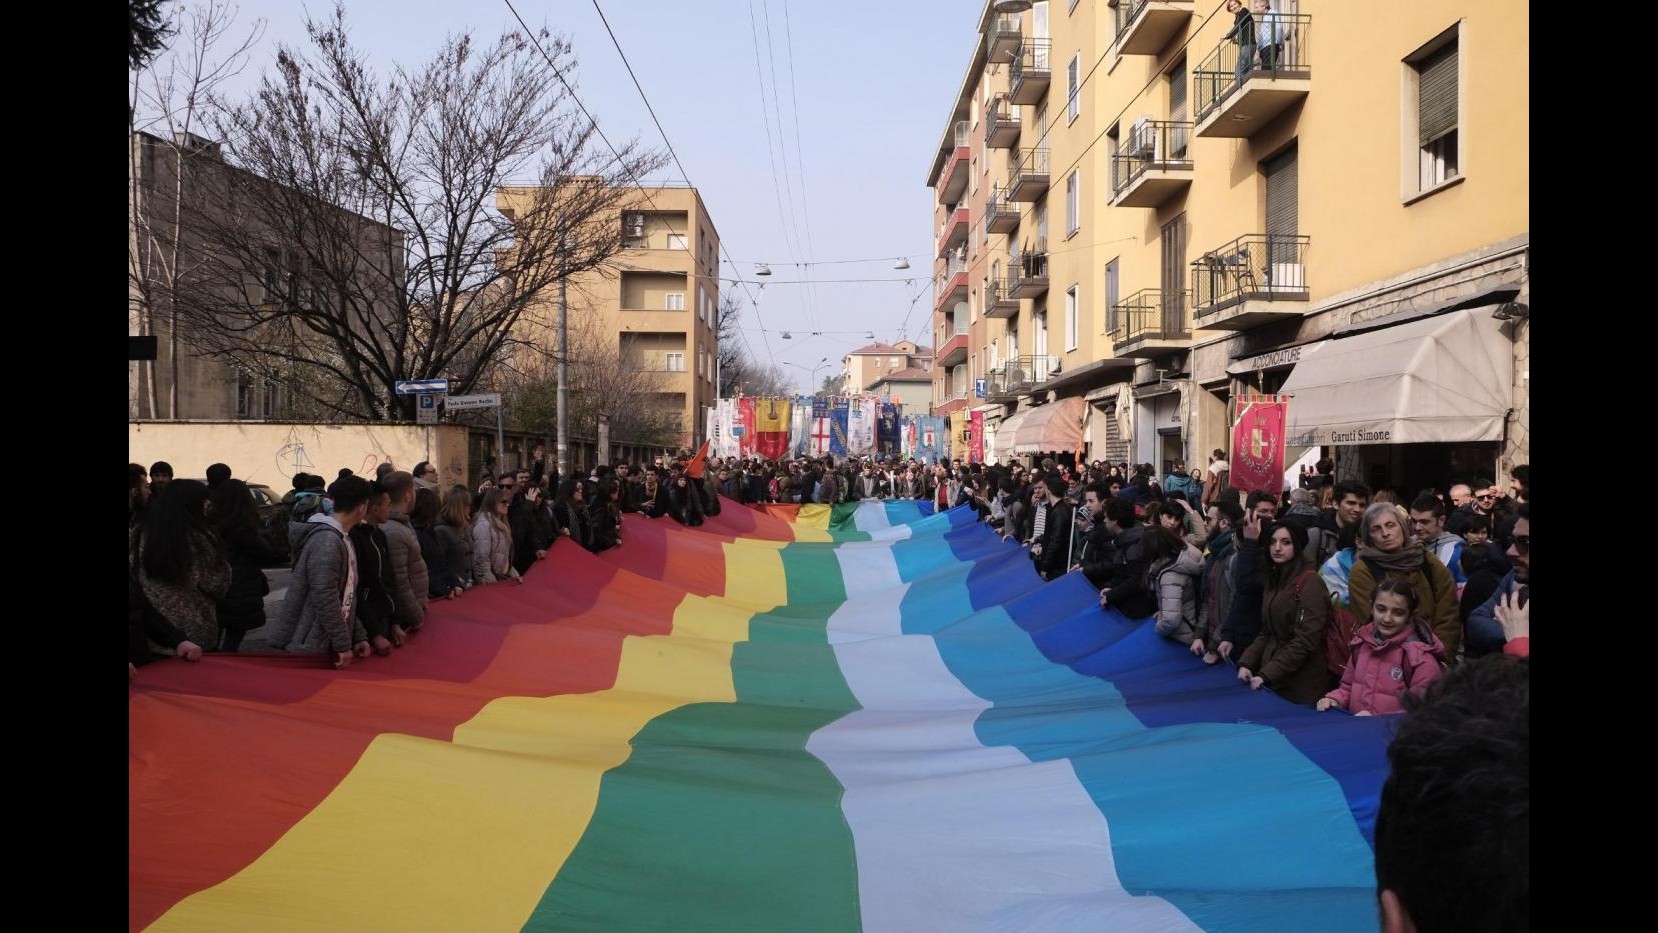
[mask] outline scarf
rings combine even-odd
[[[1395,552],[1385,553],[1368,544],[1359,546],[1357,554],[1360,559],[1369,561],[1391,573],[1407,574],[1421,570],[1425,557],[1424,548],[1419,541],[1413,540]]]

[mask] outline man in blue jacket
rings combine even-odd
[[[1522,606],[1529,605],[1529,502],[1519,506],[1507,556],[1513,568],[1489,599],[1468,616],[1464,638],[1464,651],[1469,658],[1503,651],[1511,638],[1525,637],[1529,644],[1529,632],[1508,631],[1501,618],[1501,608],[1511,603]]]

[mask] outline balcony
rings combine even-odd
[[[950,258],[944,272],[938,279],[936,285],[938,295],[936,306],[941,308],[954,301],[965,301],[967,297],[967,270],[965,260],[958,258]]]
[[[993,98],[986,115],[985,145],[987,149],[996,148],[1004,149],[1013,147],[1018,141],[1021,131],[1021,117],[1019,107],[1011,102],[1006,94],[998,94]]]
[[[1196,327],[1204,329],[1242,330],[1289,318],[1299,318],[1309,297],[1305,261],[1310,242],[1307,236],[1252,234],[1238,239],[1197,259],[1193,264],[1193,314]]]
[[[1109,314],[1113,324],[1110,334],[1116,356],[1146,358],[1153,357],[1191,346],[1191,332],[1186,314],[1187,292],[1171,293],[1166,297],[1160,289],[1146,289],[1132,295],[1110,309]]]
[[[1024,39],[1009,65],[1010,100],[1017,104],[1034,104],[1040,102],[1047,93],[1051,80],[1051,39]]]
[[[954,249],[965,243],[967,239],[969,219],[969,208],[963,204],[953,209],[940,226],[938,258],[944,258]]]
[[[995,185],[987,198],[985,210],[985,226],[986,234],[1007,234],[1017,229],[1021,218],[1021,209],[1007,197],[1007,192]]]
[[[1122,0],[1115,6],[1115,43],[1121,55],[1157,55],[1191,17],[1194,5],[1192,0]]]
[[[969,350],[969,334],[964,330],[956,333],[938,349],[934,364],[947,367],[958,365],[966,361]]]
[[[1046,148],[1024,151],[1014,150],[1007,188],[1007,200],[1019,202],[1032,202],[1037,200],[1048,190],[1050,179],[1050,152]]]
[[[1030,355],[1011,358],[1002,366],[991,370],[986,377],[986,399],[990,401],[1009,401],[1032,393],[1059,374],[1061,365],[1060,357],[1052,355]]]
[[[987,45],[987,61],[994,63],[1008,61],[1017,54],[1022,38],[1019,14],[997,14],[990,27]]]
[[[1271,25],[1257,22],[1257,36],[1263,28],[1271,28],[1274,44],[1242,47],[1226,39],[1192,72],[1192,92],[1195,103],[1196,135],[1208,138],[1248,138],[1311,92],[1309,48],[1310,16],[1273,13]],[[1246,58],[1240,50],[1250,52]]]
[[[1192,181],[1194,165],[1190,152],[1192,123],[1141,120],[1133,125],[1126,139],[1112,159],[1113,194],[1110,204],[1115,207],[1156,207],[1189,187]]]
[[[1047,292],[1049,287],[1048,258],[1044,250],[1023,252],[1014,264],[1010,278],[1009,297],[1016,299],[1032,299],[1040,297]]]
[[[1021,310],[1019,300],[1012,295],[1013,278],[1001,279],[988,282],[985,298],[985,314],[987,318],[1011,318]]]

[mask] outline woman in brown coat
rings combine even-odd
[[[1299,526],[1276,521],[1263,531],[1269,560],[1264,587],[1262,630],[1239,659],[1238,679],[1256,690],[1265,685],[1292,702],[1311,705],[1322,697],[1329,685],[1324,655],[1324,639],[1330,604],[1328,593],[1317,571],[1302,557],[1309,536]]]
[[[1435,553],[1409,534],[1408,513],[1396,504],[1376,503],[1366,509],[1360,525],[1357,552],[1349,577],[1349,605],[1357,626],[1365,624],[1371,620],[1373,595],[1378,583],[1383,579],[1408,582],[1421,599],[1421,614],[1426,617],[1443,646],[1447,659],[1456,659],[1462,630],[1459,598],[1452,575]]]

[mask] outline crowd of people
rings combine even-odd
[[[1196,663],[1232,665],[1244,689],[1270,689],[1292,702],[1361,716],[1408,712],[1393,743],[1376,835],[1379,901],[1386,929],[1468,929],[1524,921],[1529,872],[1524,836],[1529,805],[1529,466],[1516,466],[1506,492],[1486,478],[1421,491],[1410,499],[1335,477],[1323,461],[1288,492],[1236,489],[1222,450],[1204,467],[1156,476],[1151,466],[1096,462],[1078,470],[1046,458],[1034,466],[801,457],[785,462],[737,458],[598,467],[584,476],[558,477],[537,447],[531,466],[486,477],[475,487],[440,485],[429,462],[405,472],[381,463],[372,480],[341,469],[333,481],[301,472],[266,520],[248,487],[223,463],[207,467],[205,482],[175,478],[169,464],[129,465],[129,673],[162,656],[198,661],[206,651],[236,652],[249,632],[264,626],[269,649],[317,655],[336,669],[402,648],[422,629],[431,600],[456,599],[481,586],[523,581],[560,546],[600,552],[623,545],[627,522],[665,518],[694,527],[727,502],[821,504],[895,498],[970,508],[1004,540],[1025,550],[1043,580],[1078,572],[1099,589],[1100,606],[1153,622],[1156,634],[1187,647]],[[293,569],[276,618],[266,619],[267,567],[283,561]],[[1477,801],[1435,789],[1445,768],[1481,782]],[[1471,838],[1500,859],[1462,858]],[[1479,890],[1445,883],[1448,877],[1474,877]]]

